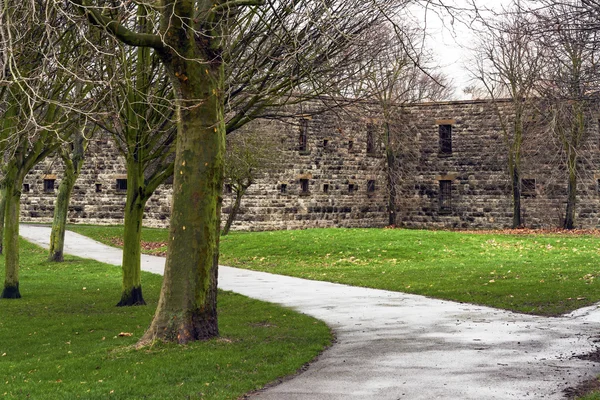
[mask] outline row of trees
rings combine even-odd
[[[521,179],[523,148],[524,142],[540,134],[546,136],[546,146],[553,142],[558,149],[568,175],[567,201],[563,221],[563,228],[573,229],[575,225],[575,213],[578,175],[582,172],[580,158],[590,133],[591,107],[600,92],[600,40],[598,25],[600,8],[598,2],[581,0],[563,1],[543,0],[525,3],[517,0],[502,14],[496,18],[484,20],[477,51],[477,57],[470,71],[477,83],[470,90],[492,99],[507,98],[511,100],[511,113],[502,113],[499,104],[496,108],[504,139],[509,178],[512,186],[513,212],[513,228],[523,225],[521,205]]]
[[[256,0],[165,0],[160,3],[92,0],[49,1],[35,0],[26,2],[0,2],[0,145],[2,149],[1,207],[5,280],[1,298],[20,298],[18,246],[19,200],[24,176],[46,157],[57,152],[66,166],[55,208],[50,259],[61,261],[68,201],[93,134],[100,129],[110,133],[127,163],[128,182],[125,218],[122,295],[119,305],[144,304],[140,274],[140,235],[144,205],[158,185],[173,175],[173,205],[164,280],[156,316],[139,344],[158,339],[183,343],[218,335],[216,296],[221,197],[225,159],[225,134],[233,133],[255,118],[277,118],[289,112],[286,106],[327,94],[341,93],[359,73],[374,66],[365,55],[374,51],[367,39],[385,25],[391,27],[407,3],[388,0],[351,1],[290,0],[275,2]],[[251,183],[240,181],[241,191]]]
[[[159,339],[184,343],[218,335],[216,297],[219,235],[226,137],[256,118],[277,118],[287,115],[291,105],[330,93],[373,100],[383,115],[389,183],[395,171],[400,141],[395,141],[389,128],[392,116],[389,112],[392,102],[438,99],[444,78],[424,71],[426,52],[415,44],[415,32],[396,22],[409,1],[381,0],[287,0],[276,2],[261,0],[164,0],[158,3],[100,0],[34,1],[0,3],[0,145],[2,153],[1,209],[5,279],[2,298],[19,298],[18,222],[20,193],[24,176],[40,161],[58,150],[67,171],[59,189],[50,259],[61,260],[69,195],[82,163],[87,145],[97,127],[111,133],[126,161],[128,174],[123,263],[123,290],[119,305],[144,304],[140,273],[140,237],[144,205],[157,186],[173,175],[173,200],[167,259],[159,304],[152,323],[139,344]],[[584,13],[598,5],[589,1],[572,12]],[[250,181],[234,183],[243,192]],[[550,11],[536,10],[536,21]],[[507,92],[518,100],[526,92]],[[580,131],[569,125],[565,133],[574,134]],[[393,202],[390,206],[390,221],[396,208]],[[518,155],[513,162],[518,172]],[[557,128],[560,113],[555,111]],[[549,3],[547,9],[560,10]]]

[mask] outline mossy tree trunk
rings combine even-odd
[[[13,167],[5,178],[6,201],[4,222],[5,224],[4,233],[5,265],[5,275],[4,286],[0,298],[11,299],[21,298],[19,287],[19,218],[20,188],[18,171]]]
[[[64,241],[68,214],[68,210],[73,189],[82,167],[84,159],[85,149],[87,146],[87,142],[82,132],[77,132],[73,138],[73,142],[70,146],[71,153],[66,149],[61,149],[60,154],[65,167],[63,178],[59,186],[55,206],[51,233],[50,238],[49,257],[49,261],[61,262],[64,261]]]
[[[0,184],[0,255],[4,254],[3,253],[3,246],[4,228],[4,224],[6,204],[6,191],[4,185],[5,184]]]
[[[146,304],[143,298],[141,282],[141,235],[143,216],[145,206],[147,199],[145,192],[144,178],[142,165],[130,156],[127,161],[127,197],[125,209],[124,228],[124,234],[123,238],[124,242],[122,265],[122,296],[117,306],[123,306],[144,305]]]
[[[166,2],[165,15],[175,15],[179,18],[166,18],[162,21],[167,45],[161,56],[170,76],[177,97],[177,119],[178,129],[174,175],[172,211],[168,242],[168,250],[161,293],[157,309],[150,327],[141,339],[140,345],[156,339],[184,343],[219,336],[216,307],[221,197],[225,143],[224,104],[224,71],[222,62],[221,35],[219,26],[218,15],[214,15],[212,2],[195,2],[188,0]],[[191,22],[193,14],[201,21],[193,32]],[[194,12],[194,6],[200,6],[200,10]]]

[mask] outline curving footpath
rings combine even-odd
[[[325,321],[336,333],[338,341],[304,372],[290,380],[251,396],[263,400],[314,400],[483,399],[564,399],[563,389],[600,374],[600,364],[572,357],[593,351],[600,336],[600,309],[595,305],[558,318],[537,317],[479,306],[432,299],[420,296],[313,281],[227,267],[219,267],[219,288],[287,306]],[[67,232],[65,252],[115,265],[121,265],[121,251],[72,232]],[[43,246],[48,247],[50,228],[21,225],[21,237]],[[143,255],[142,266],[143,270],[163,274],[164,258]]]

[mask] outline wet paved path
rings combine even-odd
[[[338,341],[301,375],[251,397],[266,400],[312,400],[483,399],[562,399],[562,389],[600,374],[600,364],[576,359],[573,355],[588,353],[596,348],[594,341],[600,336],[600,309],[594,306],[557,318],[531,316],[479,306],[432,299],[420,296],[313,281],[227,267],[219,267],[219,288],[287,306],[325,321],[336,333]],[[64,252],[116,265],[121,264],[121,251],[68,231]],[[37,226],[21,225],[21,236],[43,246],[48,246],[50,229]],[[143,255],[142,269],[162,275],[165,259]]]

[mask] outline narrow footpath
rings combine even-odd
[[[600,334],[600,309],[595,305],[558,318],[537,317],[479,306],[432,299],[421,296],[312,281],[220,266],[218,287],[254,298],[280,304],[325,321],[336,333],[338,341],[304,372],[280,385],[274,386],[251,397],[258,400],[318,400],[479,399],[562,399],[564,389],[600,374],[600,364],[573,357],[596,350]],[[72,232],[67,232],[65,253],[116,265],[121,265],[121,250],[109,247]],[[21,225],[21,237],[48,248],[50,228]],[[164,258],[143,255],[142,269],[162,275],[164,268]]]

